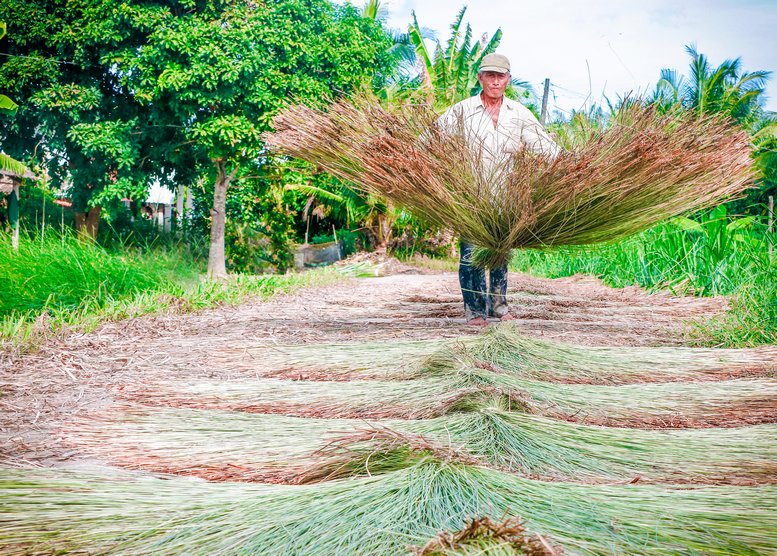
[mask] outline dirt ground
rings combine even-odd
[[[399,341],[457,337],[478,333],[481,329],[465,325],[457,278],[453,273],[426,274],[403,266],[398,274],[373,278],[346,279],[334,285],[308,289],[267,302],[254,301],[235,307],[221,307],[194,314],[154,316],[107,324],[89,334],[73,334],[62,340],[50,342],[36,353],[2,363],[0,370],[0,459],[7,465],[53,465],[78,456],[61,448],[56,431],[89,410],[108,407],[115,401],[114,393],[128,385],[149,383],[161,377],[172,380],[228,378],[253,372],[250,366],[228,364],[245,353],[256,348],[349,342],[371,342],[387,348]],[[515,274],[510,276],[509,301],[518,326],[528,335],[584,345],[637,346],[682,345],[688,319],[705,319],[726,309],[725,299],[680,298],[665,294],[647,294],[637,288],[611,289],[590,278],[542,279]],[[767,361],[777,359],[776,348],[750,350]]]

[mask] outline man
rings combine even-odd
[[[438,124],[449,131],[458,130],[463,133],[468,148],[475,159],[473,169],[482,173],[486,180],[500,181],[509,156],[524,148],[551,156],[557,155],[560,149],[545,131],[533,113],[521,104],[505,97],[504,93],[511,80],[509,59],[499,54],[491,54],[483,57],[477,77],[483,92],[450,107],[438,120]],[[488,316],[512,321],[506,298],[507,288],[507,265],[490,269],[487,284],[485,271],[470,264],[471,254],[474,246],[461,237],[459,276],[467,322],[472,325],[486,325]]]

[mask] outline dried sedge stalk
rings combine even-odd
[[[460,449],[435,443],[424,436],[401,432],[386,427],[372,426],[337,438],[312,455],[318,460],[296,475],[292,482],[296,484],[308,484],[355,476],[379,474],[405,468],[428,458],[450,463],[454,462],[469,465],[486,466],[487,462],[479,459]]]
[[[296,105],[280,113],[274,121],[277,132],[264,136],[269,145],[285,153],[303,159],[334,176],[351,182],[369,193],[383,196],[431,222],[454,230],[458,235],[483,248],[472,261],[484,267],[504,263],[511,249],[591,244],[623,238],[679,213],[708,207],[741,193],[754,180],[748,135],[723,117],[686,114],[663,115],[638,103],[627,103],[615,117],[611,126],[574,152],[561,153],[556,159],[524,149],[503,160],[468,143],[463,132],[443,130],[435,124],[437,115],[427,106],[382,107],[374,98],[364,97],[333,103],[327,111]]]
[[[557,556],[563,553],[559,547],[554,547],[544,538],[537,534],[531,535],[527,533],[520,518],[508,518],[501,522],[495,522],[486,516],[479,518],[472,518],[464,528],[455,532],[443,531],[422,547],[410,547],[411,554],[418,556],[449,556],[470,545],[477,544],[489,545],[499,542],[500,553],[506,553],[509,548],[510,553],[529,556]],[[482,553],[486,555],[489,551],[485,548]]]

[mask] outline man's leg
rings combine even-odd
[[[465,308],[465,317],[468,321],[472,321],[476,319],[482,319],[484,325],[488,313],[485,271],[470,264],[471,254],[474,246],[462,240],[460,243],[460,256],[459,277]],[[476,322],[480,325],[480,320]]]
[[[507,282],[508,272],[507,263],[502,266],[490,270],[489,281],[489,315],[494,317],[507,319],[510,318],[506,295],[507,293]]]

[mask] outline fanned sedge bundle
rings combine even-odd
[[[178,407],[330,419],[425,419],[456,413],[475,411],[500,399],[502,405],[513,411],[596,425],[643,428],[732,427],[753,424],[777,422],[774,406],[777,401],[777,380],[757,379],[679,383],[642,383],[627,385],[589,385],[557,383],[531,380],[478,368],[460,368],[441,376],[395,381],[360,381],[340,382],[264,379],[192,381],[185,385],[171,381],[159,381],[124,387],[115,394],[120,398],[152,407]]]
[[[683,555],[773,554],[777,549],[777,513],[774,509],[777,488],[772,486],[743,487],[717,486],[670,488],[659,486],[612,486],[540,482],[482,467],[442,462],[431,458],[411,467],[382,475],[302,486],[213,483],[177,478],[156,478],[125,473],[103,476],[48,469],[17,470],[0,468],[0,544],[5,555],[84,553],[122,555],[154,554],[181,555],[240,554],[391,555],[407,554],[409,546],[421,546],[440,531],[462,529],[472,516],[487,516],[495,520],[521,516],[529,533],[539,533],[567,554],[588,555],[610,554]]]
[[[381,473],[406,468],[428,455],[469,465],[486,465],[519,475],[560,481],[625,482],[641,476],[642,482],[722,484],[775,484],[777,465],[772,458],[777,442],[777,426],[763,425],[725,429],[644,430],[592,426],[507,411],[495,405],[484,405],[469,412],[422,420],[306,419],[278,415],[244,414],[216,411],[129,408],[90,415],[74,427],[59,431],[68,450],[126,468],[198,477],[213,481],[236,481],[282,483],[296,483]]]
[[[748,377],[777,378],[777,347],[763,347],[756,349],[737,349],[666,347],[592,347],[541,339],[525,335],[514,325],[505,323],[495,327],[489,327],[478,336],[421,341],[405,341],[398,339],[391,343],[347,342],[334,344],[280,345],[234,349],[215,348],[209,356],[209,364],[214,367],[229,367],[248,377],[262,376],[283,379],[323,381],[376,380],[394,380],[445,375],[462,368],[478,368],[511,374],[521,378],[553,382],[599,384],[625,384],[647,382],[713,381]]]
[[[434,352],[418,367],[417,376],[443,374],[464,367],[473,367],[502,372],[529,379],[573,383],[606,384],[624,384],[645,382],[706,381],[755,376],[770,378],[777,376],[777,349],[770,347],[757,350],[715,349],[672,347],[589,347],[533,338],[522,334],[517,326],[507,323],[487,330],[473,339],[464,339]]]
[[[513,248],[582,245],[614,240],[638,232],[670,216],[714,205],[743,191],[753,181],[753,171],[747,134],[722,117],[687,114],[663,115],[636,102],[625,103],[610,127],[573,152],[565,152],[554,158],[525,148],[505,159],[467,140],[466,130],[445,129],[436,123],[438,115],[427,106],[411,105],[384,107],[373,97],[367,96],[336,102],[324,110],[297,104],[280,113],[274,121],[276,132],[265,137],[269,145],[374,194],[384,196],[430,222],[453,229],[457,234],[482,248],[473,263],[490,267],[504,262]]]

